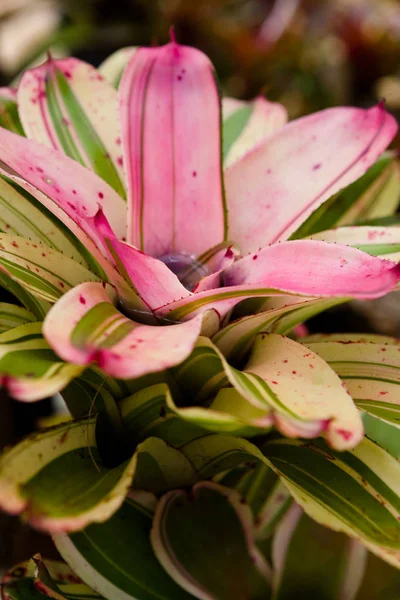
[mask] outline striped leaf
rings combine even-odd
[[[20,121],[15,90],[11,88],[0,87],[0,126],[16,133],[20,135],[25,135]]]
[[[127,65],[135,52],[137,51],[137,47],[129,47],[121,48],[109,56],[102,62],[98,68],[98,72],[108,81],[112,84],[114,88],[118,88],[124,71]]]
[[[262,451],[268,462],[276,471],[297,501],[308,515],[320,523],[337,531],[341,531],[366,543],[399,553],[400,547],[400,488],[399,483],[400,463],[383,449],[365,438],[353,451],[339,453],[329,449],[322,440],[317,440],[312,443],[296,440],[281,439],[269,441],[262,447]]]
[[[108,285],[89,281],[75,287],[54,305],[46,317],[43,327],[44,336],[58,355],[64,359],[76,364],[85,365],[95,362],[108,374],[114,377],[128,379],[164,370],[182,362],[191,352],[201,329],[202,317],[185,322],[163,327],[140,324],[125,317],[116,307],[118,300],[115,290]]]
[[[359,249],[372,255],[388,259],[397,262],[400,260],[400,228],[388,226],[349,226],[321,232],[312,235],[310,239],[321,240],[328,242],[348,245]]]
[[[43,318],[50,308],[51,304],[44,300],[38,298],[26,291],[24,287],[0,270],[0,286],[9,292],[30,312],[36,317],[36,320],[42,320]]]
[[[30,402],[53,395],[61,390],[74,378],[82,372],[82,367],[65,363],[58,358],[44,339],[41,332],[42,322],[32,322],[14,328],[0,334],[0,375],[2,385],[6,387],[10,395],[19,400]]]
[[[252,314],[235,320],[224,327],[212,338],[213,342],[224,355],[232,364],[236,364],[245,357],[253,345],[256,335],[262,331],[271,331],[284,334],[289,332],[297,325],[325,310],[346,301],[346,299],[308,299],[288,297],[283,297],[272,302],[271,299],[266,301],[257,314]]]
[[[344,382],[352,396],[358,408],[362,411],[365,429],[367,436],[384,448],[396,458],[400,458],[400,438],[399,434],[400,424],[400,341],[389,337],[374,335],[347,335],[338,334],[329,336],[313,336],[304,340],[304,344],[323,358],[338,374]]]
[[[261,96],[250,102],[245,102],[229,98],[222,98],[222,118],[223,118],[222,129],[224,167],[227,168],[263,139],[272,135],[285,125],[288,118],[286,109],[282,105],[270,102]]]
[[[96,69],[84,62],[73,58],[54,60],[50,58],[47,62],[38,67],[26,71],[19,84],[18,91],[19,114],[27,135],[41,144],[60,151],[91,169],[101,177],[122,196],[125,196],[118,114],[118,102],[117,93]]]
[[[117,236],[124,237],[126,232],[126,202],[106,182],[75,161],[57,151],[16,135],[0,128],[0,173],[31,195],[69,229],[72,235],[80,241],[80,247],[86,249],[85,258],[93,271],[103,279],[110,281],[115,285],[122,300],[134,308],[143,309],[143,305],[102,252],[103,238],[98,233],[94,225],[94,216],[102,209]]]
[[[40,600],[46,597],[58,600],[103,600],[102,596],[84,584],[71,570],[65,563],[47,559],[43,560],[40,555],[35,555],[31,560],[18,564],[4,575],[2,579],[2,600]]]
[[[55,250],[63,253],[67,256],[76,260],[85,266],[90,265],[93,260],[87,251],[69,229],[29,193],[16,185],[0,177],[0,228],[3,232],[24,237],[34,242],[41,242]]]
[[[119,402],[120,413],[132,444],[136,445],[153,436],[162,439],[171,446],[178,448],[192,440],[207,434],[206,430],[188,422],[182,424],[182,417],[170,408],[176,409],[168,385],[161,383],[144,388],[125,398]]]
[[[16,305],[3,302],[0,302],[0,333],[2,333],[9,330],[28,323],[36,321],[36,317],[31,312],[24,308]]]
[[[351,448],[360,441],[363,433],[361,418],[350,396],[333,370],[313,352],[304,350],[303,346],[278,334],[258,334],[248,362],[243,371],[231,367],[212,343],[204,337],[199,340],[194,351],[187,360],[174,371],[176,380],[184,398],[190,398],[192,407],[185,406],[174,411],[181,417],[193,424],[212,430],[248,436],[267,430],[274,424],[281,432],[288,436],[313,437],[323,434],[332,446],[339,449]]]
[[[22,514],[25,520],[35,527],[52,531],[74,531],[94,522],[101,522],[109,518],[121,505],[132,480],[136,465],[136,456],[126,463],[114,468],[108,468],[103,465],[96,442],[95,417],[78,421],[65,423],[59,426],[33,434],[3,455],[0,460],[0,507],[13,514]]]
[[[33,295],[49,302],[55,302],[66,292],[80,283],[87,281],[99,281],[98,277],[81,264],[44,244],[29,241],[21,237],[8,234],[0,234],[0,268],[10,277]]]
[[[270,568],[254,543],[254,527],[251,511],[244,503],[237,492],[210,482],[201,482],[192,488],[189,492],[178,490],[167,493],[157,505],[151,533],[151,541],[154,552],[168,574],[182,587],[195,597],[204,600],[230,600],[234,598],[238,600],[267,600],[270,596],[270,585],[271,575]]]
[[[359,542],[320,526],[305,515],[298,505],[294,505],[279,525],[274,536],[272,547],[272,553],[274,572],[274,600],[291,600],[298,597],[322,598],[326,600],[355,600],[365,572],[367,555],[367,551]]]
[[[350,225],[359,221],[390,216],[395,213],[400,199],[400,168],[398,160],[387,154],[382,157],[359,179],[329,199],[316,210],[307,219],[292,236],[292,239],[304,238],[318,232],[344,225]]]
[[[168,576],[154,555],[150,543],[150,533],[156,498],[150,494],[142,492],[130,492],[129,496],[118,511],[107,521],[101,524],[92,524],[82,531],[69,535],[58,533],[52,535],[58,550],[74,571],[89,585],[109,599],[116,600],[190,600],[194,597],[189,595]],[[116,563],[116,548],[118,548],[118,559]]]
[[[246,501],[252,511],[255,525],[255,536],[259,544],[270,539],[276,527],[285,515],[292,504],[292,497],[283,483],[270,467],[260,462],[251,466],[244,465],[215,477],[215,481],[222,485],[236,489]]]

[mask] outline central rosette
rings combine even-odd
[[[210,272],[207,265],[200,263],[193,255],[187,254],[176,254],[168,253],[163,255],[159,258],[178,278],[183,285],[190,291],[193,291],[200,280],[204,277],[210,274]]]

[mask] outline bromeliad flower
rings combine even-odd
[[[0,456],[0,507],[53,534],[60,553],[83,580],[105,598],[232,598],[240,588],[243,598],[269,597],[272,574],[268,548],[288,546],[288,528],[294,531],[301,513],[296,505],[276,530],[293,497],[313,519],[355,538],[388,561],[400,565],[398,405],[399,341],[379,336],[313,336],[296,341],[283,335],[318,311],[351,298],[374,298],[394,289],[400,277],[399,257],[400,227],[334,227],[394,214],[400,191],[398,164],[388,153],[374,163],[396,133],[396,124],[381,105],[370,110],[335,108],[286,125],[285,109],[260,98],[252,103],[222,100],[223,138],[219,97],[211,65],[201,52],[172,43],[162,48],[126,50],[113,56],[101,70],[120,82],[118,93],[94,68],[74,59],[50,62],[24,74],[17,92],[18,110],[12,90],[0,93],[4,128],[0,130],[0,283],[19,298],[24,307],[0,303],[0,370],[2,381],[16,398],[31,401],[61,390],[73,420],[36,433]],[[24,567],[22,580],[7,574],[4,589],[60,590],[64,577],[38,559]],[[228,555],[235,558],[238,575],[234,579]],[[209,578],[211,559],[216,577]]]
[[[225,125],[223,141],[220,134],[221,106],[212,66],[202,52],[173,42],[163,47],[131,50],[117,56],[117,64],[129,57],[119,88],[119,118],[117,92],[96,70],[74,58],[49,62],[23,75],[17,94],[19,117],[30,140],[5,129],[0,130],[0,163],[4,198],[18,198],[20,212],[29,211],[15,226],[15,209],[4,203],[3,230],[41,241],[40,245],[4,234],[1,239],[2,267],[7,275],[41,299],[55,304],[44,319],[43,334],[60,358],[81,367],[95,362],[110,376],[128,379],[176,366],[190,354],[200,333],[212,336],[226,325],[231,310],[242,300],[258,297],[301,296],[308,298],[377,298],[395,287],[400,275],[400,266],[351,247],[315,240],[287,240],[314,211],[339,190],[360,177],[373,164],[395,135],[397,124],[381,105],[371,109],[335,108],[286,124],[286,110],[261,98],[249,104],[225,99],[222,104]],[[4,368],[5,379],[16,396],[25,396],[14,379]],[[21,189],[29,193],[31,200],[23,205]],[[53,248],[43,251],[43,242]]]

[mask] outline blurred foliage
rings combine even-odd
[[[49,46],[55,46],[63,52],[75,54],[96,64],[117,48],[126,45],[143,45],[163,43],[168,39],[169,28],[173,23],[179,41],[199,47],[208,54],[215,65],[226,93],[243,98],[253,97],[262,91],[267,93],[270,99],[283,102],[293,117],[336,104],[368,105],[375,101],[377,96],[384,94],[390,108],[400,108],[400,15],[400,2],[395,0],[104,0],[3,0],[0,4],[0,34],[19,19],[22,35],[14,35],[8,45],[15,43],[18,61],[10,59],[12,52],[9,47],[4,57],[0,41],[0,67],[4,83],[13,70],[19,70]],[[34,30],[32,12],[39,11],[46,22],[42,37],[32,49],[29,38]],[[27,50],[23,57],[24,39]]]

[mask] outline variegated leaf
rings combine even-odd
[[[72,58],[56,60],[51,58],[40,66],[26,71],[19,84],[18,91],[19,114],[27,135],[40,143],[64,153],[94,171],[121,195],[125,197],[124,176],[122,165],[121,142],[119,130],[117,93],[96,69],[82,61]]]
[[[67,256],[86,266],[90,265],[93,261],[88,252],[66,226],[30,194],[15,184],[0,177],[0,228],[3,232],[24,237],[36,243],[41,242],[55,250],[63,253]]]
[[[81,283],[91,281],[99,281],[99,278],[85,267],[74,260],[69,258],[60,252],[56,251],[42,243],[36,243],[25,239],[21,237],[8,234],[0,234],[0,268],[10,277],[33,295],[43,300],[54,303],[66,292]]]
[[[22,307],[16,305],[3,302],[0,302],[0,333],[4,332],[17,327],[37,320],[34,314]]]
[[[390,216],[395,213],[400,200],[400,167],[397,159],[387,153],[382,157],[359,179],[329,199],[314,212],[308,218],[291,237],[295,239],[303,238],[318,232],[344,225],[350,225],[360,221]]]
[[[267,600],[270,596],[271,570],[256,545],[254,539],[254,526],[250,508],[245,505],[237,492],[210,482],[200,482],[189,492],[178,490],[167,493],[157,505],[151,536],[153,550],[163,567],[174,580],[196,598],[203,600],[227,600],[236,599]]]
[[[324,600],[355,600],[365,572],[367,556],[367,551],[359,542],[344,535],[320,526],[305,515],[298,505],[293,505],[279,525],[274,535],[272,546],[272,553],[274,572],[274,600],[291,600],[296,597],[324,598]]]
[[[85,365],[95,362],[110,376],[126,379],[143,376],[149,373],[161,371],[181,363],[190,353],[201,330],[202,316],[187,322],[162,327],[154,325],[142,325],[126,317],[116,308],[118,298],[114,288],[100,283],[90,282],[77,286],[64,295],[48,314],[43,325],[44,336],[58,355],[64,359],[76,364]],[[60,328],[60,318],[64,322]]]
[[[191,406],[184,405],[174,411],[181,417],[196,425],[215,431],[229,432],[248,436],[269,429],[273,424],[287,436],[314,437],[323,434],[333,447],[340,449],[354,447],[361,439],[363,432],[361,418],[350,396],[333,370],[313,352],[307,351],[298,343],[278,334],[258,334],[248,362],[242,372],[231,367],[213,344],[204,337],[199,340],[195,349],[188,359],[175,369],[174,374],[184,398],[191,398]],[[207,400],[207,407],[201,406]]]
[[[116,88],[118,88],[124,71],[131,58],[136,51],[137,47],[132,46],[119,49],[102,62],[98,68],[99,73]]]
[[[40,600],[46,597],[56,600],[105,600],[101,596],[84,584],[71,570],[64,562],[50,560],[43,560],[40,555],[36,555],[30,560],[19,564],[7,572],[2,579],[2,600]]]
[[[267,300],[257,313],[236,319],[224,327],[212,338],[213,342],[232,364],[236,364],[245,357],[253,345],[256,335],[262,331],[266,332],[271,331],[284,334],[289,332],[297,325],[302,323],[316,314],[346,301],[348,299],[314,299],[294,298],[289,296],[273,300]]]
[[[43,337],[41,330],[42,322],[32,322],[14,328],[0,334],[0,380],[2,385],[6,387],[10,395],[19,400],[28,402],[38,400],[53,395],[61,390],[74,378],[82,372],[83,367],[66,363],[60,360],[54,353]]]
[[[245,102],[229,98],[222,98],[222,131],[224,166],[226,168],[242,157],[245,153],[253,148],[258,142],[272,135],[286,124],[288,117],[286,109],[281,104],[269,102],[261,96],[251,102]]]
[[[339,453],[329,449],[321,439],[311,443],[297,440],[272,440],[263,445],[262,451],[269,464],[274,468],[294,497],[308,515],[320,523],[332,529],[343,532],[369,545],[380,548],[383,559],[386,552],[399,554],[400,546],[400,488],[399,483],[400,463],[383,449],[368,439],[364,439],[353,451]]]
[[[10,88],[0,87],[0,126],[16,133],[20,135],[25,135],[19,118],[16,94],[16,90]]]
[[[89,525],[85,530],[69,535],[59,533],[53,534],[53,538],[60,553],[74,571],[89,585],[107,598],[114,600],[192,600],[192,596],[188,594],[169,577],[153,554],[149,537],[156,500],[153,495],[143,492],[129,492],[129,496],[118,511],[106,523]],[[118,546],[118,563],[114,558]]]

